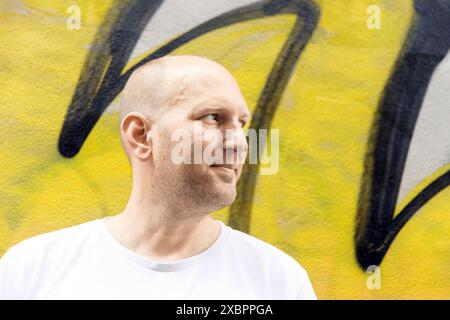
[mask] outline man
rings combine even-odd
[[[250,119],[250,113],[235,79],[224,67],[208,59],[196,56],[164,56],[150,62],[135,71],[127,82],[120,105],[119,121],[121,142],[133,171],[133,185],[129,202],[122,213],[29,238],[10,248],[0,261],[0,299],[317,299],[306,272],[293,258],[269,244],[211,218],[210,213],[231,204],[236,196],[236,185],[242,169],[248,147],[243,127]],[[184,147],[196,146],[203,151],[209,147],[214,161],[191,162],[193,153],[184,153],[183,162],[174,161],[179,154],[180,139],[174,139],[174,133],[189,138]],[[230,153],[233,161],[221,161]],[[206,135],[197,128],[207,129],[210,134]]]

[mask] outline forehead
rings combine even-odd
[[[248,107],[242,95],[238,84],[231,74],[221,70],[207,69],[203,68],[199,70],[192,69],[184,70],[185,72],[179,75],[177,80],[174,84],[174,92],[170,104],[174,106],[179,105],[186,107],[196,108],[207,107],[213,104],[221,106],[225,108],[233,108],[244,113],[248,113]]]

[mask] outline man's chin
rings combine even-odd
[[[212,187],[209,191],[210,195],[208,197],[212,202],[214,209],[212,210],[219,210],[232,204],[235,200],[237,195],[235,186],[231,186],[229,185],[225,187],[216,187],[214,191]]]

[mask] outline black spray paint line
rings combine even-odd
[[[61,155],[69,158],[75,156],[80,150],[87,137],[104,111],[121,91],[132,72],[145,63],[168,54],[192,40],[217,29],[241,22],[253,20],[270,16],[289,13],[301,15],[298,10],[306,10],[316,6],[307,0],[277,1],[263,1],[233,10],[210,20],[194,28],[171,41],[147,56],[122,75],[121,74],[142,31],[158,7],[154,4],[149,8],[150,14],[144,14],[148,1],[134,0],[120,6],[120,10],[111,10],[111,12],[119,11],[113,23],[104,23],[100,29],[92,48],[93,53],[89,55],[84,65],[76,88],[67,112],[59,137],[58,148]],[[123,36],[128,33],[134,34],[133,37]],[[106,55],[101,52],[105,50],[109,51]],[[140,27],[131,27],[136,23]],[[126,50],[120,48],[125,45]],[[122,18],[121,12],[126,16]]]
[[[369,140],[365,163],[365,169],[360,192],[355,237],[356,258],[362,268],[380,264],[396,236],[408,220],[430,199],[450,184],[450,176],[448,172],[438,178],[422,191],[394,218],[394,214],[402,178],[411,141],[421,107],[434,70],[445,57],[450,47],[450,0],[415,0],[414,5],[415,12],[414,20],[392,74],[386,86],[375,117]]]
[[[97,67],[93,72],[90,68],[98,65],[96,61],[102,57],[94,54],[89,56],[86,62],[64,122],[59,139],[58,147],[61,154],[66,157],[73,157],[78,153],[87,137],[106,108],[121,91],[132,72],[145,63],[168,54],[192,40],[217,29],[237,23],[272,16],[284,14],[296,14],[298,17],[272,68],[256,106],[250,128],[256,129],[263,128],[269,129],[278,103],[281,98],[294,67],[317,25],[320,13],[319,8],[310,0],[294,0],[290,1],[263,1],[233,10],[210,20],[196,27],[176,38],[152,53],[121,75],[123,69],[129,58],[131,51],[138,39],[137,33],[130,41],[114,35],[115,30],[129,30],[128,25],[138,22],[140,33],[158,6],[153,6],[150,14],[143,14],[143,1],[127,2],[128,7],[120,9],[130,18],[122,18],[118,17],[110,28],[112,34],[98,37],[106,42],[101,45],[117,49],[110,50],[111,58],[105,63],[101,64],[103,71]],[[230,219],[229,223],[232,227],[248,232],[255,184],[259,166],[245,167],[238,185],[240,195],[230,209]],[[126,51],[120,50],[120,44],[132,47]],[[94,49],[100,46],[94,43]]]
[[[111,90],[121,78],[121,73],[127,62],[144,28],[164,0],[151,1],[143,0],[116,0],[112,5],[96,35],[83,67],[60,133],[58,144],[59,153],[66,158],[74,157],[80,150],[87,137],[106,108],[116,95]]]
[[[320,10],[314,3],[302,1],[290,4],[292,8],[285,7],[293,11],[297,14],[297,18],[289,36],[277,57],[257,103],[249,128],[257,130],[260,129],[270,129],[275,112],[278,105],[285,90],[290,77],[301,54],[305,48],[318,24],[320,14]],[[230,208],[228,224],[234,228],[249,233],[250,227],[252,205],[259,168],[259,164],[255,165],[249,164],[243,167],[242,176],[238,183],[237,190],[237,197]]]

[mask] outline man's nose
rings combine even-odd
[[[248,145],[245,133],[242,128],[238,128],[234,129],[227,129],[225,134],[224,149],[228,152],[233,152],[233,156],[238,158],[234,160],[242,164],[245,160],[246,154],[248,149]]]

